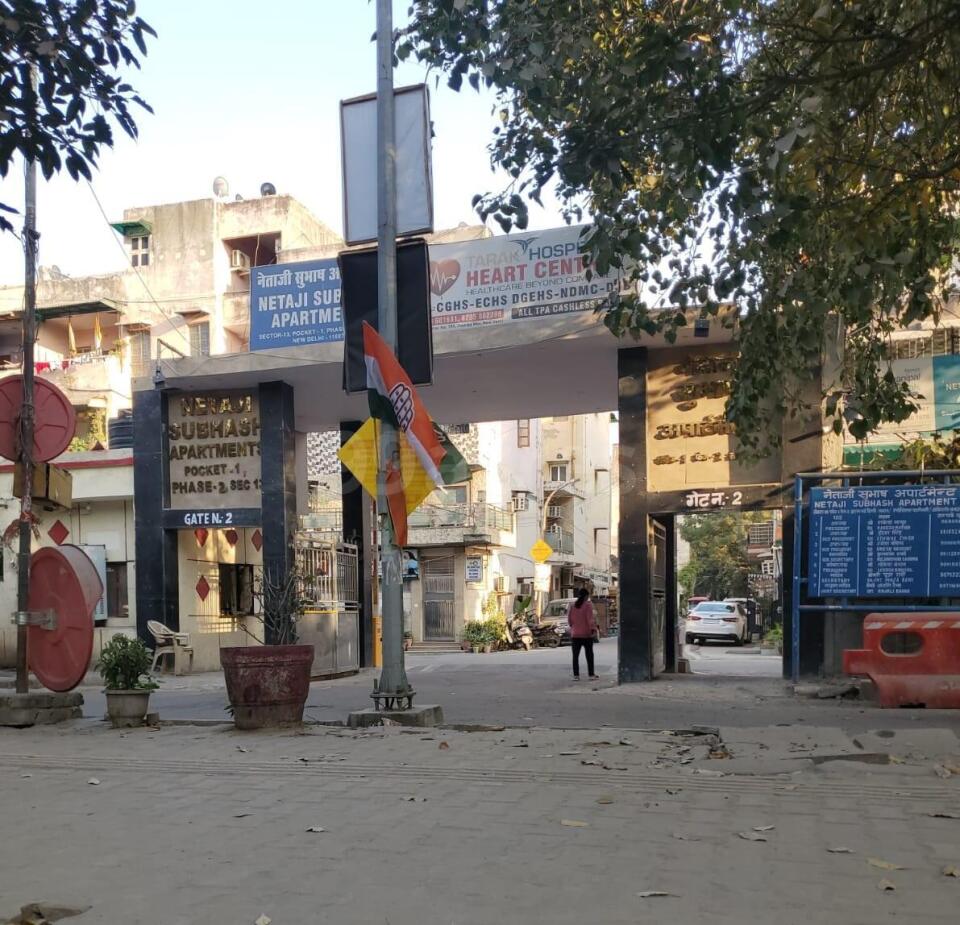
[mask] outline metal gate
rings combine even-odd
[[[359,670],[359,624],[358,553],[356,545],[332,542],[310,531],[301,531],[296,538],[296,559],[298,572],[301,577],[301,593],[306,605],[299,629],[299,642],[313,645],[315,652],[312,673],[315,677]]]
[[[455,640],[455,613],[454,556],[421,559],[421,568],[423,583],[424,611],[424,638],[428,640]]]
[[[665,635],[666,631],[667,544],[666,526],[655,519],[652,523],[653,531],[652,554],[650,558],[650,612],[652,636],[651,641],[652,650],[653,675],[664,673],[666,666]]]

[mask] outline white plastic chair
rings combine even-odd
[[[189,644],[189,634],[174,631],[158,621],[150,619],[147,623],[148,630],[156,641],[151,672],[155,671],[158,663],[164,656],[172,656],[174,676],[179,676],[183,674],[183,660],[184,656],[188,657],[188,671],[192,671],[193,661],[193,649]]]

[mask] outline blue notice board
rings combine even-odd
[[[250,273],[250,351],[341,341],[344,337],[339,266],[335,259],[322,260],[254,267]]]
[[[813,597],[921,597],[960,596],[960,486],[881,486],[838,489],[814,488],[810,490],[809,525],[809,594]]]

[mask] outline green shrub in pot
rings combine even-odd
[[[149,651],[140,639],[119,634],[112,637],[101,651],[96,667],[104,683],[109,717],[113,726],[119,728],[143,725],[148,710],[150,693],[159,686],[148,675],[152,659]]]

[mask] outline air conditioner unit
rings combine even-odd
[[[494,580],[494,590],[499,593],[505,593],[507,590],[508,576],[496,576]]]
[[[553,518],[560,518],[562,515],[562,506],[558,505],[548,505],[548,517]]]
[[[231,270],[250,270],[250,258],[242,251],[238,249],[233,249],[230,253],[230,264]]]

